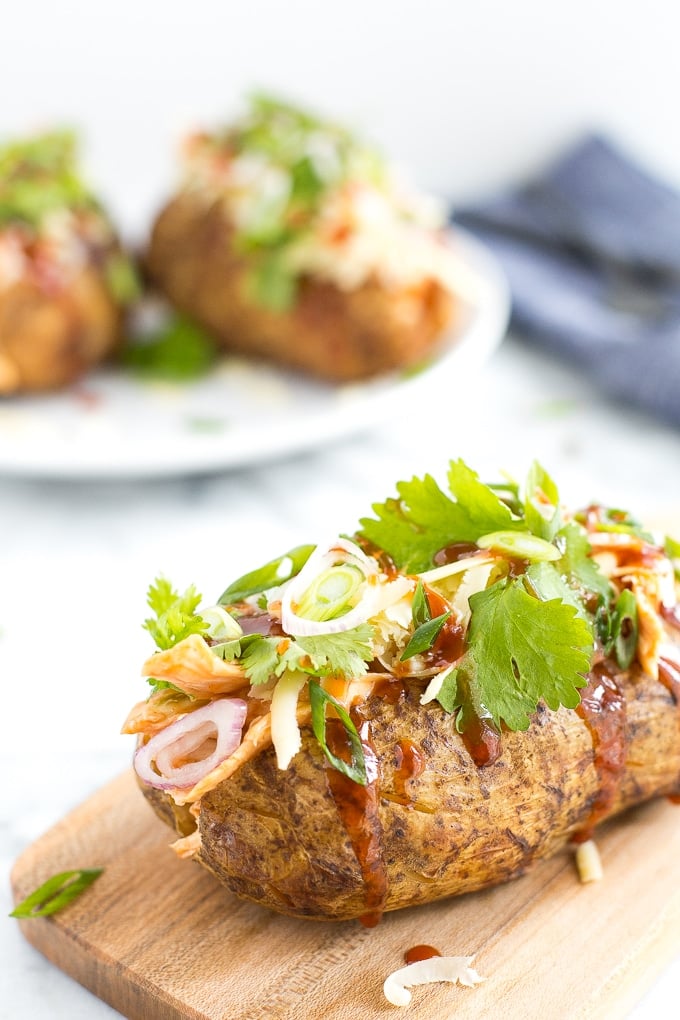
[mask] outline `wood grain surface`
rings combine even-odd
[[[16,862],[11,880],[17,901],[55,872],[78,867],[105,866],[105,873],[87,893],[56,917],[20,922],[26,938],[59,967],[132,1020],[367,1020],[408,1015],[435,1020],[498,1017],[508,1020],[624,1017],[672,956],[680,952],[680,808],[662,800],[644,806],[605,828],[597,838],[606,871],[601,884],[579,885],[569,850],[522,878],[497,889],[389,915],[372,931],[352,922],[334,924],[286,919],[236,899],[194,863],[179,861],[168,848],[170,832],[147,807],[130,773],[109,784],[35,843]],[[474,965],[487,981],[472,989],[441,984],[413,989],[413,1002],[407,1011],[388,1005],[381,988],[387,973],[403,965],[403,952],[417,943],[433,944],[446,955],[476,955]]]

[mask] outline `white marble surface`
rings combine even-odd
[[[428,469],[442,474],[448,457],[461,455],[488,478],[502,468],[521,475],[535,455],[556,476],[567,499],[582,503],[593,498],[634,509],[641,515],[680,523],[680,434],[626,408],[601,402],[584,379],[513,342],[507,342],[475,380],[451,380],[450,401],[432,406],[405,406],[399,420],[384,423],[380,429],[313,454],[229,474],[159,482],[107,483],[0,479],[0,674],[3,683],[4,723],[0,759],[5,777],[0,832],[0,861],[6,874],[13,859],[40,833],[127,764],[131,747],[117,732],[127,710],[144,690],[137,671],[149,644],[139,625],[145,614],[145,589],[150,579],[161,570],[181,586],[193,581],[211,598],[239,573],[298,542],[350,529],[371,502],[391,493],[395,479]],[[11,903],[6,877],[0,891],[0,1018],[98,1019],[118,1015],[54,968],[24,942],[14,921],[5,918]],[[638,1020],[659,1016],[680,987],[680,932],[678,958],[632,1014]]]

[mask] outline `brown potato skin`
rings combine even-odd
[[[47,291],[28,279],[16,282],[0,292],[0,395],[56,389],[71,383],[113,351],[119,340],[122,323],[122,312],[110,295],[102,275],[94,266],[88,266],[58,289]]]
[[[502,755],[494,765],[477,768],[454,727],[454,721],[435,703],[422,707],[418,701],[422,688],[411,687],[394,705],[374,695],[362,707],[380,763],[379,791],[383,857],[389,885],[384,909],[388,911],[482,889],[519,876],[538,860],[551,856],[586,824],[600,785],[590,730],[576,711],[561,709],[555,713],[540,706],[527,732],[504,732]],[[201,843],[198,860],[238,895],[285,914],[313,919],[340,920],[361,917],[366,911],[366,892],[359,864],[328,787],[326,761],[309,728],[303,732],[303,747],[286,772],[279,770],[270,748],[202,799],[199,820]],[[652,797],[680,792],[680,710],[664,686],[637,670],[623,678],[627,708],[627,755],[609,816]],[[407,784],[410,804],[399,803],[396,748],[405,737],[416,744],[425,757],[425,770]],[[166,822],[170,820],[168,797],[145,787],[144,791]]]
[[[214,335],[226,350],[263,358],[335,382],[348,382],[416,364],[434,352],[437,340],[453,319],[456,305],[453,295],[433,280],[416,289],[389,290],[373,280],[352,291],[344,291],[329,282],[303,277],[295,306],[288,312],[274,312],[255,303],[248,295],[249,261],[234,251],[232,228],[219,203],[209,205],[188,191],[177,196],[161,211],[153,228],[146,260],[147,272],[171,303]]]

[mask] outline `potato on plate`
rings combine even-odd
[[[53,133],[0,146],[0,395],[55,389],[66,385],[111,354],[120,339],[123,309],[136,292],[135,273],[117,238],[108,217],[78,175],[73,137],[66,133]]]
[[[330,381],[352,381],[415,365],[433,355],[444,333],[450,331],[475,281],[444,229],[445,219],[435,203],[408,190],[379,156],[343,129],[278,100],[258,95],[244,118],[222,131],[190,137],[185,148],[183,185],[156,218],[147,253],[147,268],[154,281],[175,307],[211,332],[227,350],[264,358]]]

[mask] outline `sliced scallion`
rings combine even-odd
[[[299,617],[319,622],[329,621],[343,615],[351,609],[356,602],[355,598],[361,585],[365,582],[365,575],[359,568],[350,563],[342,563],[330,567],[315,578],[300,598],[296,611]]]
[[[9,916],[21,919],[41,917],[54,914],[63,909],[83,893],[103,872],[102,868],[72,870],[55,874],[17,905]]]
[[[314,734],[330,764],[336,769],[358,784],[365,786],[368,782],[365,759],[361,740],[354,724],[345,708],[315,680],[309,680],[309,693],[312,717],[312,727]],[[350,744],[351,762],[347,763],[332,752],[328,746],[326,735],[326,705],[332,706],[344,728]]]
[[[550,542],[531,534],[511,531],[499,531],[480,537],[477,541],[477,545],[483,549],[491,549],[511,557],[525,559],[535,562],[558,560],[561,555],[559,550]]]

